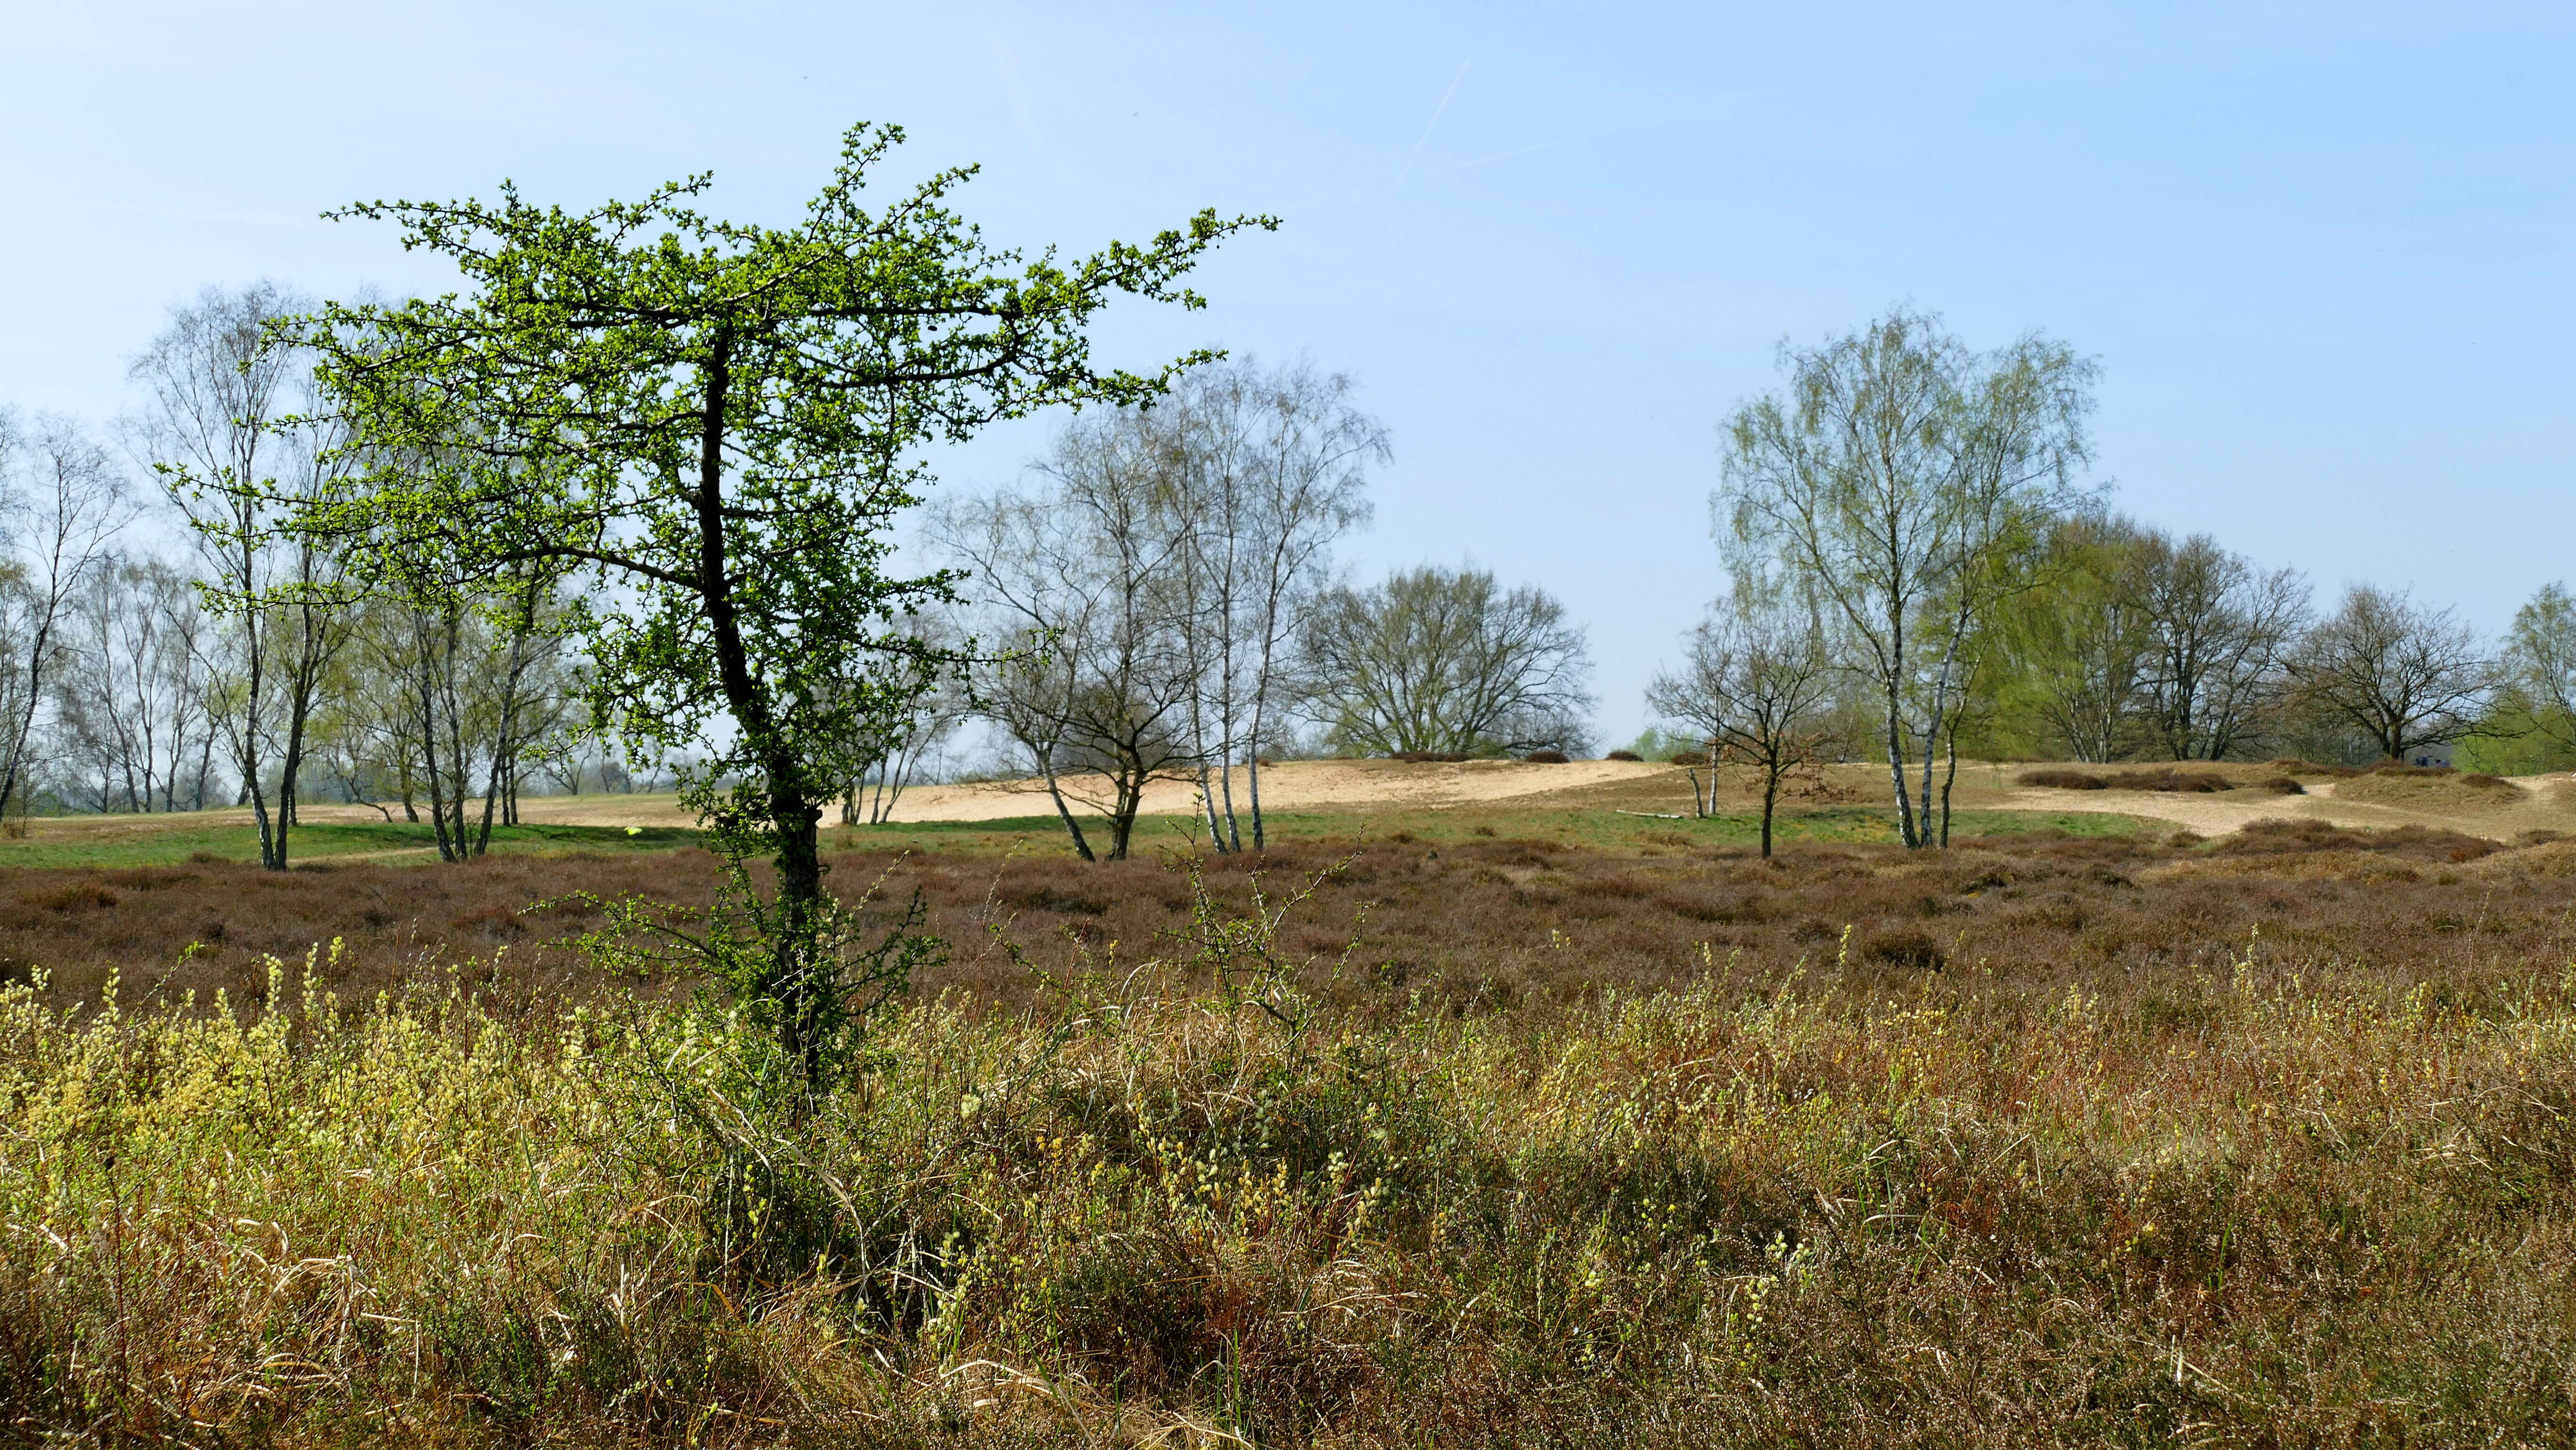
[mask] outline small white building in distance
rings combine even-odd
[[[2453,766],[2453,745],[2447,742],[2436,744],[2419,744],[2408,748],[2405,762],[2411,766],[2449,768]]]

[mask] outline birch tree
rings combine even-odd
[[[1201,792],[1212,841],[1220,851],[1244,849],[1242,815],[1248,814],[1254,851],[1267,844],[1260,803],[1262,760],[1289,701],[1297,637],[1329,576],[1333,545],[1368,520],[1367,471],[1391,456],[1385,427],[1354,405],[1352,380],[1299,363],[1269,371],[1248,358],[1196,369],[1140,422],[1157,430],[1172,460],[1175,507],[1187,514],[1185,623],[1201,681],[1192,712]],[[1239,814],[1233,792],[1233,766],[1244,768],[1247,808]]]
[[[71,419],[42,413],[23,429],[13,414],[0,413],[0,521],[11,549],[0,588],[0,760],[0,820],[27,813],[42,743],[39,728],[59,688],[59,672],[72,657],[70,633],[81,594],[113,567],[116,536],[131,516],[122,475],[102,447]]]
[[[1686,639],[1683,661],[1677,669],[1659,673],[1647,687],[1647,707],[1690,728],[1707,743],[1713,778],[1708,798],[1715,797],[1714,768],[1723,759],[1753,766],[1761,782],[1760,854],[1773,855],[1775,811],[1783,782],[1791,773],[1814,762],[1833,737],[1832,702],[1836,669],[1829,641],[1813,613],[1735,598],[1722,602]],[[1706,816],[1710,806],[1703,800],[1697,808]]]
[[[253,811],[263,867],[285,870],[310,728],[325,675],[347,638],[347,614],[339,599],[342,557],[323,536],[297,525],[298,517],[341,482],[355,455],[346,447],[345,420],[320,407],[311,386],[314,356],[279,330],[309,303],[271,282],[234,291],[206,290],[194,303],[173,308],[168,326],[130,370],[149,400],[134,433],[197,544],[200,591],[218,622],[218,699],[226,702],[221,719],[241,798]]]
[[[2077,503],[2096,366],[2049,339],[2030,334],[1991,354],[1972,353],[1926,314],[1900,309],[1852,333],[1807,349],[1782,345],[1787,388],[1742,405],[1726,424],[1725,479],[1712,504],[1740,589],[1756,594],[1788,584],[1830,610],[1855,668],[1874,686],[1899,836],[1909,848],[1946,844],[1961,722],[1980,636],[1998,603],[2030,585],[2027,563],[2043,530]],[[1945,746],[1949,768],[1935,768]]]
[[[1156,780],[1192,775],[1205,759],[1191,713],[1201,698],[1203,600],[1193,595],[1189,556],[1195,520],[1178,502],[1170,456],[1153,435],[1115,414],[1081,420],[1062,436],[1036,490],[1005,493],[948,511],[938,526],[939,538],[965,565],[987,616],[984,634],[1006,645],[1006,659],[990,678],[988,716],[1028,752],[1079,857],[1126,857],[1145,791]],[[1104,819],[1106,846],[1096,849],[1073,810],[1077,805]]]

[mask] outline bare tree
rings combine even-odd
[[[1900,836],[1909,847],[1946,843],[1956,744],[1978,643],[1997,603],[2029,585],[2023,566],[2048,526],[2077,502],[2073,478],[2088,456],[2084,427],[2097,368],[2061,345],[2032,334],[1991,355],[1975,355],[1941,330],[1937,318],[1900,309],[1858,331],[1806,351],[1782,346],[1789,390],[1745,404],[1727,424],[1726,482],[1713,501],[1742,591],[1760,594],[1781,574],[1830,609],[1858,667],[1877,685]],[[1946,744],[1951,759],[1934,816],[1935,757]],[[1907,767],[1920,764],[1919,795],[1908,797]]]
[[[2356,727],[2388,758],[2403,760],[2415,746],[2452,742],[2473,733],[2493,675],[2474,630],[2449,610],[2416,606],[2408,593],[2364,585],[2348,588],[2338,610],[2305,633],[2285,662],[2301,702]]]
[[[103,449],[69,418],[39,414],[23,433],[12,415],[0,415],[0,504],[13,554],[0,596],[7,652],[0,660],[0,818],[26,813],[33,784],[41,713],[57,689],[56,670],[66,658],[79,597],[98,575],[114,569],[113,542],[131,516],[123,477]]]
[[[99,810],[147,811],[202,808],[212,764],[213,728],[201,649],[207,625],[190,580],[163,561],[144,558],[91,570],[72,610],[69,648],[79,666],[65,678],[61,701],[66,726]]]
[[[1681,668],[1657,675],[1647,689],[1648,708],[1688,726],[1708,742],[1712,769],[1721,758],[1753,765],[1762,779],[1761,855],[1772,856],[1776,807],[1782,784],[1789,774],[1816,761],[1833,736],[1834,653],[1814,615],[1732,599],[1723,603],[1687,637]]]
[[[2161,749],[2174,760],[2227,758],[2259,731],[2287,685],[2284,654],[2308,621],[2310,592],[2296,570],[2262,571],[2203,534],[2176,542],[2152,532],[2136,587],[2154,648],[2147,683],[2150,714]]]
[[[842,794],[841,815],[843,825],[887,823],[906,788],[915,781],[933,752],[955,733],[969,713],[971,701],[962,681],[943,663],[960,657],[966,646],[946,609],[925,609],[906,617],[898,634],[919,644],[917,651],[884,650],[870,661],[869,675],[852,685],[866,696],[856,716],[865,739],[850,753],[858,768]]]
[[[573,688],[558,624],[565,605],[542,578],[500,582],[487,595],[433,594],[427,601],[388,586],[349,614],[350,647],[334,663],[311,732],[314,755],[344,799],[393,814],[381,797],[398,797],[407,821],[418,822],[425,806],[442,859],[458,862],[487,853],[494,825],[516,825],[520,779],[536,766],[546,735],[562,723]]]
[[[1262,753],[1276,727],[1297,634],[1326,578],[1332,545],[1370,515],[1365,493],[1367,469],[1390,456],[1384,426],[1352,405],[1348,377],[1321,374],[1302,362],[1273,372],[1248,359],[1194,369],[1166,400],[1136,418],[1167,452],[1175,506],[1187,517],[1184,627],[1200,680],[1190,711],[1203,801],[1213,842],[1220,851],[1244,847],[1230,766],[1244,765],[1253,850],[1266,843],[1259,796]]]
[[[1494,754],[1542,749],[1581,750],[1589,743],[1588,643],[1556,599],[1533,585],[1504,589],[1488,571],[1427,566],[1396,572],[1375,587],[1333,590],[1319,601],[1305,630],[1303,671],[1310,684],[1309,706],[1336,746],[1352,752]]]
[[[300,298],[264,281],[234,293],[209,288],[194,303],[173,308],[169,326],[130,369],[150,400],[135,434],[197,540],[205,599],[223,622],[220,652],[225,731],[243,799],[252,807],[264,867],[285,870],[308,728],[324,675],[346,638],[346,613],[334,600],[338,582],[335,558],[319,541],[283,526],[297,500],[318,496],[346,461],[332,414],[314,401],[307,356],[274,340],[272,329],[304,307]]]
[[[1079,803],[1107,818],[1109,860],[1126,857],[1145,790],[1153,781],[1191,773],[1200,759],[1188,716],[1200,682],[1188,627],[1187,553],[1191,520],[1174,503],[1166,457],[1117,414],[1081,419],[1061,437],[1041,492],[998,496],[948,509],[934,523],[934,535],[967,565],[990,626],[979,633],[1003,643],[1007,656],[987,685],[986,714],[1029,753],[1080,856],[1096,855],[1070,806]]]

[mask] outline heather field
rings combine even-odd
[[[14,1442],[870,1445],[2558,1445],[2576,1435],[2576,846],[2285,819],[2209,841],[2098,812],[1907,854],[1812,802],[1775,863],[1751,857],[1740,824],[1522,806],[1290,817],[1265,858],[1205,856],[1168,820],[1149,859],[1085,865],[1033,821],[960,822],[832,832],[832,885],[887,922],[915,894],[946,955],[872,1025],[856,1069],[819,1101],[780,1090],[764,1044],[689,982],[572,945],[617,897],[706,900],[714,863],[685,839],[539,842],[463,866],[343,859],[280,875],[225,861],[11,868],[2,881],[0,1404]]]

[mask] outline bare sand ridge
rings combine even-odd
[[[2211,794],[2022,787],[2012,782],[2028,765],[1963,765],[1952,798],[1958,809],[2111,813],[2165,822],[2211,837],[2229,834],[2258,819],[2311,819],[2352,827],[2430,826],[2505,840],[2536,828],[2576,832],[2576,776],[2517,777],[2511,790],[2425,792],[2420,799],[2358,800],[2331,780],[2308,779],[2305,794],[2284,795],[2252,787]],[[1550,765],[1504,760],[1442,764],[1371,760],[1289,761],[1261,771],[1262,804],[1273,811],[1393,812],[1483,807],[1614,809],[1680,814],[1691,809],[1691,784],[1682,769],[1658,764],[1598,760]],[[969,822],[1054,814],[1043,781],[1027,780],[917,787],[904,793],[893,816],[898,822]],[[519,816],[529,824],[686,827],[698,824],[670,795],[595,794],[522,798]],[[1884,801],[1889,787],[1884,766],[1832,766],[1822,781],[1783,803],[1787,811],[1821,803],[1863,807]],[[59,817],[37,823],[41,832],[113,838],[116,834],[166,830],[174,816]],[[1187,815],[1196,810],[1199,784],[1195,778],[1157,782],[1148,789],[1143,809],[1150,814]],[[315,804],[300,809],[306,822],[371,822],[386,819],[374,807]],[[1731,769],[1721,808],[1733,813],[1753,809],[1739,772]],[[199,813],[188,819],[207,825],[248,825],[252,813],[236,809]],[[1238,767],[1227,780],[1239,809],[1249,803],[1249,772]],[[1087,791],[1067,791],[1078,813],[1096,808]]]
[[[1417,764],[1388,760],[1290,761],[1261,770],[1260,786],[1265,810],[1362,809],[1378,810],[1439,809],[1502,802],[1577,788],[1619,784],[1677,773],[1669,767],[1632,762],[1589,761],[1549,766],[1509,760]],[[899,821],[967,821],[1054,813],[1042,780],[915,788],[905,792],[894,814]],[[1157,782],[1147,789],[1143,809],[1152,814],[1187,814],[1196,808],[1200,785],[1193,779]],[[1250,771],[1237,767],[1225,779],[1210,778],[1213,791],[1231,790],[1238,809],[1249,808]],[[1068,791],[1068,800],[1079,811],[1088,792]]]
[[[2504,841],[2532,829],[2576,830],[2576,801],[2569,776],[2554,774],[2513,779],[2513,793],[2493,792],[2491,799],[2459,803],[2431,801],[2418,805],[2351,799],[2336,781],[2307,780],[2305,794],[2286,796],[2255,788],[2208,794],[2114,790],[2088,791],[2014,787],[1997,804],[1998,808],[2053,811],[2105,811],[2171,822],[2209,838],[2232,833],[2259,819],[2318,820],[2345,827],[2384,828],[2410,824],[2437,827]]]

